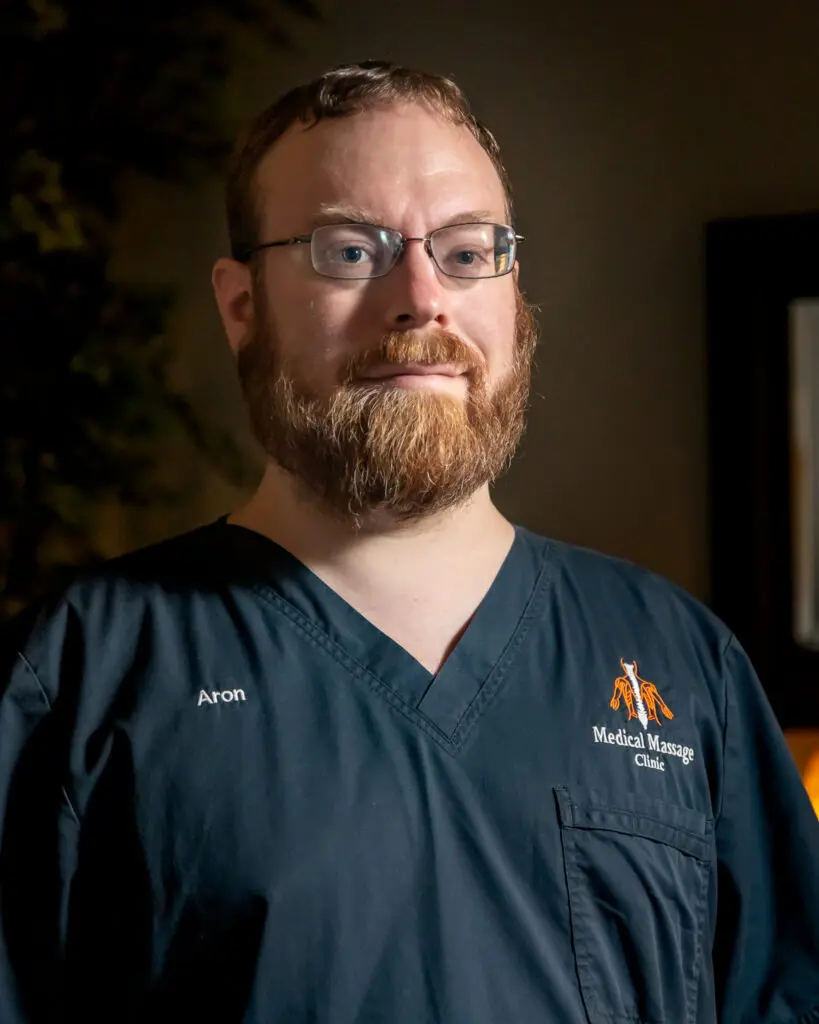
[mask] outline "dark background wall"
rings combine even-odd
[[[574,1],[478,0],[332,0],[322,24],[293,26],[300,51],[281,57],[249,39],[225,96],[225,114],[237,124],[286,88],[336,63],[379,56],[454,75],[501,142],[515,185],[518,227],[524,235],[522,282],[531,300],[539,304],[542,336],[529,430],[521,457],[496,494],[510,517],[540,531],[635,560],[672,578],[701,597],[708,597],[706,362],[703,316],[702,227],[712,217],[819,209],[819,4],[811,0]],[[179,373],[215,416],[245,438],[244,412],[208,289],[210,265],[226,246],[218,181],[194,191],[135,186],[117,263],[121,276],[177,281],[181,296],[171,326],[180,351]],[[189,480],[190,503],[173,512],[111,517],[109,545],[127,547],[217,516],[239,497],[207,474],[190,451],[174,452],[179,472]]]

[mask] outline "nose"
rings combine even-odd
[[[408,238],[398,263],[384,279],[390,289],[387,308],[388,329],[418,329],[434,322],[445,328],[449,323],[449,314],[447,308],[447,295],[438,271],[428,251],[428,245],[423,239]]]

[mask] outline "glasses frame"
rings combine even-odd
[[[247,262],[255,253],[272,248],[304,244],[312,245],[314,233],[328,227],[341,226],[348,223],[352,226],[367,227],[387,233],[396,239],[396,247],[393,260],[383,272],[359,277],[346,275],[342,277],[324,273],[316,268],[311,252],[311,265],[314,271],[321,276],[334,280],[373,280],[385,276],[396,267],[402,258],[408,242],[419,242],[424,244],[425,251],[438,270],[447,277],[457,280],[490,280],[508,275],[517,263],[517,245],[524,240],[524,236],[517,234],[511,226],[487,221],[466,222],[462,224],[444,225],[421,237],[405,236],[398,230],[364,222],[343,222],[321,225],[308,234],[262,243],[242,250],[236,258],[243,263]],[[439,232],[460,226],[485,226],[504,229],[508,232],[514,259],[510,259],[508,269],[496,274],[471,276],[450,274],[440,266],[433,253],[431,239]]]

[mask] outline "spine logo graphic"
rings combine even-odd
[[[628,714],[627,721],[637,717],[645,731],[650,721],[663,725],[658,716],[658,709],[669,720],[675,716],[663,700],[655,684],[638,676],[638,666],[636,661],[626,663],[621,657],[620,662],[624,674],[614,681],[614,690],[610,705],[612,709],[618,710],[622,701],[625,705]]]

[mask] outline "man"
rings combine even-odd
[[[9,638],[0,717],[2,860],[1,1016],[4,1024],[42,1020],[329,1024],[579,1024],[583,1022],[781,1024],[819,1020],[819,827],[753,671],[730,633],[694,600],[642,569],[533,535],[508,523],[491,502],[488,487],[509,461],[521,433],[535,332],[517,283],[517,238],[498,147],[448,79],[374,62],[334,70],[280,100],[253,123],[234,160],[226,197],[233,255],[216,263],[212,284],[268,468],[251,501],[218,523],[119,560],[75,583]]]

